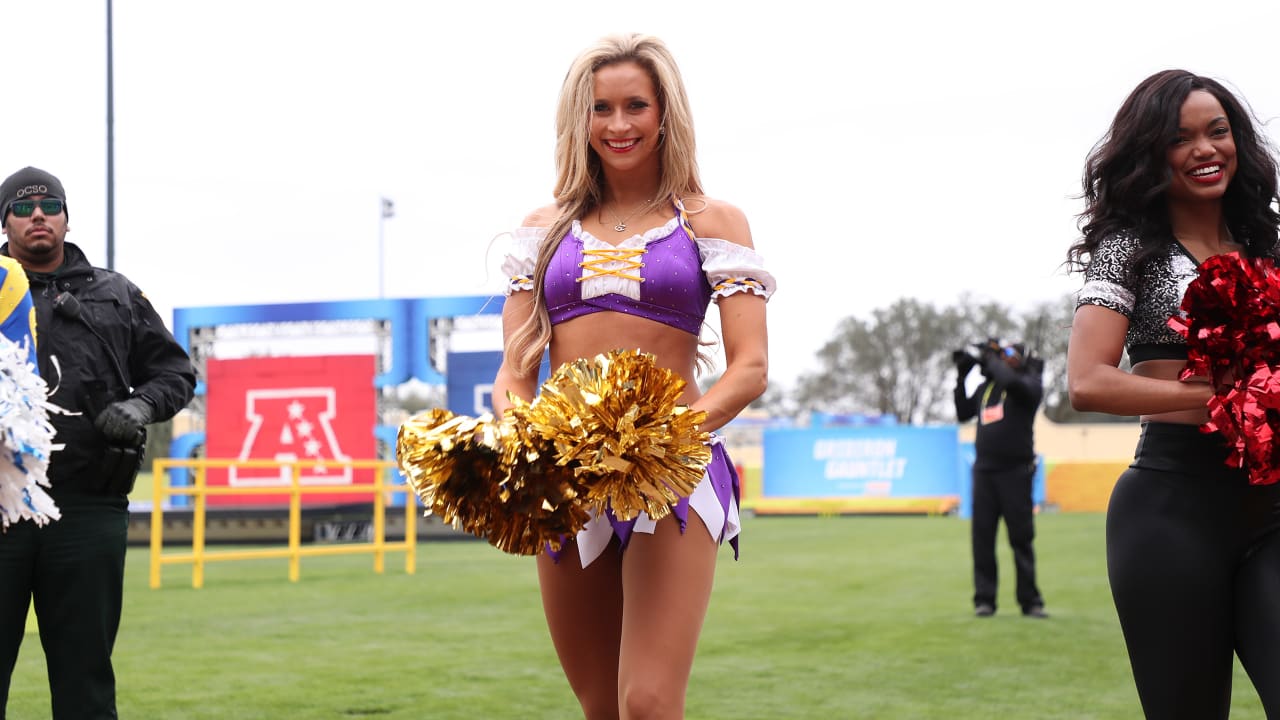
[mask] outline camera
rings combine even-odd
[[[988,359],[994,357],[1003,360],[1016,357],[1019,361],[1016,367],[1018,371],[1038,372],[1043,369],[1043,360],[1030,351],[1026,350],[1023,344],[1017,342],[1006,344],[993,337],[982,341],[969,343],[964,348],[953,351],[952,359],[962,373],[967,373],[969,369],[975,366],[982,367]]]
[[[1004,354],[1008,350],[1014,346],[1004,346],[998,338],[989,338],[985,341],[972,343],[971,346],[982,356],[987,354],[1000,355]]]
[[[999,353],[1001,345],[997,339],[990,338],[982,342],[972,342],[957,350],[953,351],[952,356],[953,362],[963,369],[967,369],[982,362],[985,355],[989,353]]]

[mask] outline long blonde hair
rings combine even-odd
[[[654,85],[665,131],[660,149],[660,176],[657,197],[678,198],[703,194],[698,171],[692,117],[685,88],[674,58],[661,40],[652,36],[632,33],[606,36],[578,56],[567,73],[560,93],[556,116],[556,181],[554,192],[558,212],[539,251],[534,274],[535,308],[529,319],[513,332],[505,349],[516,373],[523,376],[538,369],[543,351],[551,340],[551,326],[543,290],[546,269],[573,221],[584,216],[603,201],[604,177],[600,158],[590,146],[590,120],[594,99],[594,73],[604,66],[633,61],[648,72]]]

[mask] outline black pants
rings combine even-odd
[[[33,598],[45,657],[52,702],[52,717],[56,720],[116,718],[115,683],[111,655],[120,621],[128,521],[127,501],[123,497],[58,499],[62,517],[42,528],[27,520],[11,525],[0,538],[0,719],[5,716],[11,678],[25,630],[29,606]]]
[[[1016,598],[1023,611],[1044,603],[1036,583],[1035,560],[1033,547],[1034,531],[1032,486],[1035,470],[1034,462],[993,470],[973,470],[971,538],[974,573],[974,605],[987,604],[997,608],[997,593],[998,573],[996,555],[996,538],[1000,518],[1004,517],[1009,543],[1013,551],[1016,579]]]
[[[1148,718],[1201,720],[1228,718],[1234,651],[1251,678],[1269,718],[1280,718],[1280,532],[1280,485],[1251,486],[1243,472],[1226,467],[1221,435],[1200,433],[1196,426],[1150,423],[1143,427],[1133,464],[1119,477],[1110,501],[1106,531],[1109,580],[1144,712]]]

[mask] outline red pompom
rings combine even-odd
[[[1181,307],[1183,314],[1170,319],[1168,325],[1185,338],[1188,346],[1188,362],[1180,377],[1209,376],[1216,390],[1208,405],[1210,420],[1201,427],[1205,432],[1221,432],[1231,450],[1227,463],[1231,467],[1244,467],[1252,484],[1271,484],[1280,480],[1280,446],[1276,441],[1276,428],[1280,428],[1280,337],[1280,283],[1275,262],[1269,258],[1246,258],[1236,252],[1208,258],[1199,268],[1199,276],[1190,283],[1184,295]]]

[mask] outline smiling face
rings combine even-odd
[[[68,228],[65,207],[55,214],[47,216],[37,201],[30,215],[26,217],[20,217],[13,212],[7,212],[3,227],[8,238],[9,254],[26,268],[38,272],[49,272],[58,268],[62,263],[65,236]],[[22,200],[41,200],[45,195],[32,195]]]
[[[1181,108],[1178,127],[1178,138],[1168,147],[1167,156],[1171,174],[1171,183],[1168,191],[1171,202],[1194,203],[1209,201],[1220,201],[1237,169],[1236,147],[1227,115],[1220,102],[1208,91],[1196,90],[1189,93]]]
[[[648,72],[635,62],[625,61],[604,66],[594,72],[594,91],[590,127],[590,145],[600,158],[606,170],[624,171],[638,169],[657,169],[659,161],[661,110],[652,78]]]

